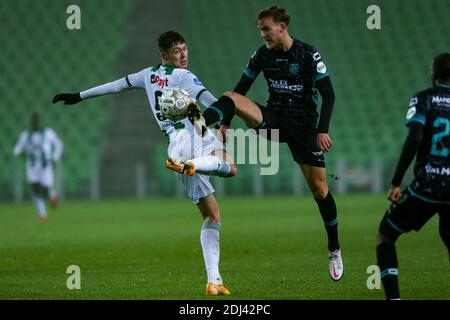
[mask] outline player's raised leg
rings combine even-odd
[[[233,162],[230,156],[226,151],[222,150],[215,150],[209,155],[196,158],[178,163],[171,159],[166,160],[166,167],[174,171],[181,173],[186,176],[191,176],[197,173],[207,175],[214,175],[226,178],[235,176],[237,172],[237,167]]]
[[[209,155],[193,159],[188,161],[187,163],[195,167],[196,173],[208,175],[214,175],[226,178],[235,176],[237,171],[237,167],[233,162],[230,156],[226,151],[222,150],[215,150]]]
[[[180,162],[176,162],[171,159],[166,159],[166,167],[171,170],[175,171],[182,174],[186,176],[192,176],[197,173],[207,175],[214,175],[226,178],[231,177],[235,175],[237,171],[237,167],[230,161],[228,161],[219,156],[214,155],[216,154],[211,154],[211,155],[200,157],[185,161]]]
[[[203,252],[204,260],[207,273],[208,281],[205,291],[206,295],[216,296],[217,295],[229,295],[230,293],[228,289],[223,284],[222,278],[219,271],[220,249],[220,211],[216,200],[213,194],[209,194],[209,195],[200,199],[197,205],[203,217],[204,221],[201,231],[200,239]]]
[[[305,164],[301,164],[300,166],[311,191],[317,204],[324,223],[328,238],[328,247],[330,263],[329,268],[332,279],[336,281],[341,279],[343,275],[344,269],[338,237],[338,225],[336,204],[332,195],[329,190],[326,178],[326,169],[322,167],[317,167]]]
[[[52,207],[55,208],[58,206],[59,198],[57,193],[55,189],[54,188],[51,188],[50,192],[49,190],[49,202]]]
[[[215,103],[204,111],[203,116],[205,118],[205,122],[207,126],[216,122],[221,121],[227,123],[232,117],[235,114],[245,121],[248,126],[252,128],[257,128],[263,123],[263,116],[261,111],[257,105],[250,99],[240,94],[233,92],[225,92]]]

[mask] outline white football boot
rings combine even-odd
[[[329,252],[329,256],[330,262],[329,269],[331,278],[335,281],[339,281],[342,278],[344,271],[343,261],[342,261],[340,249],[331,252]]]

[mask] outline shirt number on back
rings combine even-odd
[[[435,120],[433,124],[434,128],[441,128],[441,126],[445,126],[443,130],[433,135],[432,139],[432,143],[431,154],[435,156],[448,157],[449,155],[449,148],[445,146],[444,140],[446,136],[447,137],[450,136],[450,120],[445,118],[440,117]]]

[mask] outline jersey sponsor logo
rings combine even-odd
[[[434,96],[432,98],[432,103],[434,103],[440,105],[450,105],[450,97],[446,97]]]
[[[408,109],[406,117],[406,121],[407,120],[413,119],[412,118],[416,113],[416,107],[412,107]]]
[[[318,63],[317,66],[317,72],[323,74],[325,74],[327,69],[325,64],[322,61]]]
[[[298,64],[291,64],[289,69],[289,73],[293,75],[298,75],[299,71],[299,69],[300,69]]]
[[[194,82],[196,85],[203,86],[202,82],[197,78],[194,78]]]
[[[425,167],[427,174],[435,174],[439,175],[450,176],[450,167],[443,167],[439,168],[431,166],[429,163]]]
[[[270,87],[276,90],[276,91],[289,92],[300,92],[302,91],[304,86],[302,85],[288,85],[288,81],[286,80],[275,80],[269,79],[270,83]]]
[[[320,52],[317,52],[312,55],[314,61],[317,61],[321,59],[321,57],[319,53]]]
[[[161,78],[157,75],[153,74],[151,76],[151,83],[157,85],[163,89],[163,88],[168,86],[168,79],[166,78]]]
[[[409,107],[413,107],[413,106],[417,105],[418,101],[418,98],[417,97],[413,97],[410,102],[409,105]]]

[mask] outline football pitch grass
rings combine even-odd
[[[202,221],[196,208],[186,199],[115,200],[96,202],[62,202],[58,209],[49,209],[49,221],[45,224],[39,224],[35,210],[31,204],[0,204],[0,299],[263,299],[384,299],[383,290],[367,289],[368,266],[376,264],[375,236],[379,222],[388,204],[383,195],[336,196],[339,213],[340,238],[345,268],[344,276],[340,282],[333,282],[329,276],[325,229],[315,203],[311,197],[220,198],[222,217],[220,274],[233,295],[226,297],[204,297],[206,277],[199,238]],[[437,215],[419,233],[412,232],[400,237],[397,244],[402,299],[450,299],[450,267],[447,252],[439,236]],[[78,265],[81,271],[81,289],[68,290],[66,283],[71,274],[65,273],[69,265]]]

